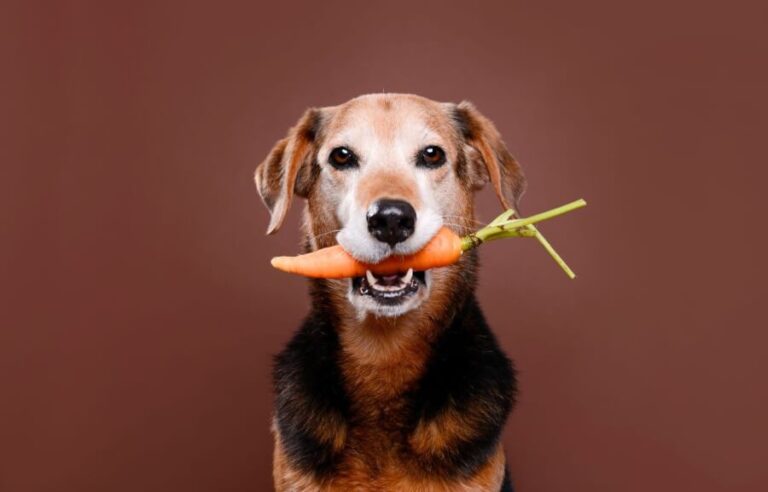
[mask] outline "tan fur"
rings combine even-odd
[[[353,126],[361,123],[372,126],[374,132],[385,140],[392,138],[403,121],[414,118],[421,120],[437,132],[444,134],[449,134],[454,132],[451,122],[445,118],[445,105],[419,96],[404,94],[379,94],[381,95],[364,96],[353,99],[339,106],[324,109],[330,109],[332,113],[331,119],[327,123],[327,135],[339,134],[347,126]]]
[[[382,410],[381,404],[386,404],[388,400],[397,399],[422,373],[429,351],[429,344],[434,334],[433,327],[414,316],[409,320],[378,318],[371,316],[361,322],[349,321],[345,322],[340,330],[343,353],[342,368],[348,391],[353,395],[359,410],[363,415],[377,416]]]
[[[483,186],[486,177],[490,180],[497,196],[504,209],[517,208],[519,199],[525,191],[525,179],[518,163],[507,149],[496,127],[471,104],[467,102],[461,102],[456,109],[462,114],[468,125],[470,131],[468,155],[478,157],[484,165],[475,168],[485,169],[485,174],[476,185]]]
[[[472,436],[471,428],[465,417],[454,409],[449,408],[432,420],[425,422],[420,422],[409,441],[412,447],[419,453],[440,455],[444,453],[457,443]]]
[[[414,207],[418,209],[421,205],[421,201],[417,191],[415,182],[407,177],[391,171],[379,171],[366,176],[358,185],[356,191],[356,197],[358,202],[363,210],[367,210],[373,202],[382,198],[399,199],[407,201]]]
[[[289,136],[281,140],[277,143],[264,162],[258,166],[254,177],[257,188],[264,202],[270,210],[271,218],[267,233],[272,234],[280,228],[291,205],[294,193],[297,189],[297,180],[302,168],[308,167],[316,149],[313,141],[308,140],[308,132],[318,116],[314,110],[308,110],[299,121],[289,132]]]

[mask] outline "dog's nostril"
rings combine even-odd
[[[371,228],[375,229],[381,227],[384,223],[380,216],[378,215],[368,216],[367,222],[370,231]]]
[[[368,229],[372,236],[378,240],[389,244],[393,246],[398,243],[404,241],[413,234],[415,228],[416,216],[416,212],[410,204],[402,200],[390,199],[381,199],[374,204],[369,210],[367,217]]]

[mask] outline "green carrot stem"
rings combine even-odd
[[[576,275],[569,267],[565,262],[546,239],[533,225],[528,225],[532,230],[536,231],[535,237],[538,241],[545,249],[555,261],[564,271],[570,279],[575,279]]]
[[[580,199],[559,207],[525,218],[509,220],[511,216],[516,214],[513,209],[509,209],[497,217],[487,226],[474,233],[462,237],[462,251],[466,251],[488,241],[511,237],[535,237],[571,279],[575,278],[575,274],[567,265],[546,239],[533,224],[544,221],[586,206],[586,200]]]
[[[521,218],[504,222],[499,226],[503,228],[518,228],[544,221],[586,206],[586,201],[582,199],[577,200],[561,206],[526,218]]]

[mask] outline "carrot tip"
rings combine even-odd
[[[277,256],[279,257],[273,257],[270,262],[273,267],[280,270],[284,270],[285,262],[286,257],[282,256]]]

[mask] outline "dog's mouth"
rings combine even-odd
[[[356,277],[352,279],[352,290],[354,294],[371,298],[380,304],[395,305],[403,302],[407,299],[414,296],[423,286],[426,286],[426,278],[424,270],[415,272],[411,268],[407,272],[403,272],[391,275],[375,275],[370,270],[366,271],[366,275],[361,277]]]

